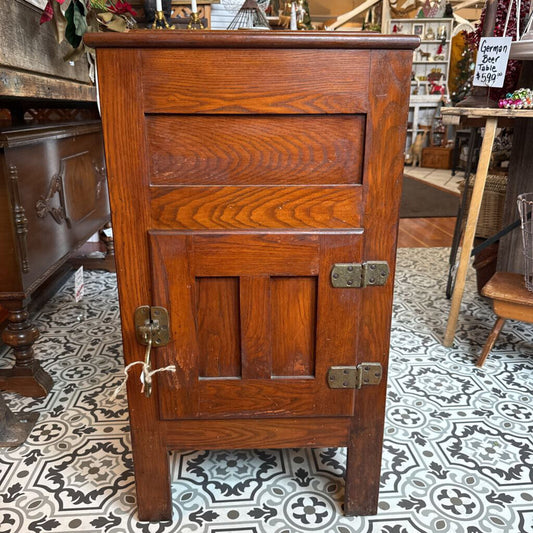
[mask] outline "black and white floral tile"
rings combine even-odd
[[[13,412],[25,410],[41,413],[38,422],[24,446],[0,449],[0,533],[39,533],[43,532],[244,533],[440,533],[533,533],[533,327],[523,323],[509,321],[482,370],[473,365],[494,321],[489,302],[477,297],[473,275],[469,278],[454,348],[445,348],[440,345],[450,303],[443,297],[448,249],[403,249],[399,250],[392,334],[391,362],[379,509],[374,517],[344,517],[342,513],[345,449],[318,449],[199,451],[172,455],[173,522],[144,524],[136,519],[136,502],[126,400],[111,401],[111,393],[123,378],[118,308],[114,275],[100,272],[86,273],[86,295],[82,304],[73,304],[73,282],[68,283],[35,318],[42,334],[35,350],[56,384],[46,398],[37,400],[6,393],[6,398]],[[4,355],[0,364],[9,367],[11,358]]]

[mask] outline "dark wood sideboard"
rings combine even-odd
[[[140,392],[139,366],[132,368],[127,387],[140,520],[169,520],[172,513],[167,450],[348,446],[345,509],[346,514],[375,514],[378,498],[397,231],[412,54],[419,38],[333,32],[142,32],[86,35],[86,42],[97,49],[104,135],[115,240],[125,362],[144,361],[147,341],[152,340],[151,363],[153,368],[174,364],[177,371],[156,374],[150,397]],[[167,309],[170,324],[166,329],[163,311],[155,305]]]
[[[28,317],[28,302],[35,303],[43,294],[42,287],[55,279],[74,249],[109,220],[109,209],[106,191],[101,126],[99,121],[89,121],[98,117],[95,87],[89,76],[89,64],[83,55],[74,63],[64,59],[72,50],[65,41],[58,45],[52,23],[39,25],[42,7],[24,0],[17,0],[4,9],[0,21],[0,327],[8,319],[2,338],[15,352],[15,368],[0,370],[0,388],[33,396],[44,396],[53,383],[33,356],[33,344],[39,334]]]
[[[23,127],[0,131],[0,258],[0,304],[8,310],[8,324],[2,335],[3,341],[14,349],[15,363],[13,368],[0,370],[0,389],[14,391],[31,396],[45,396],[53,383],[33,355],[33,345],[39,334],[28,318],[27,304],[32,294],[92,235],[108,222],[110,217],[101,126],[100,120],[57,125]]]

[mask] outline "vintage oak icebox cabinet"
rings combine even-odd
[[[139,516],[141,520],[168,520],[171,514],[168,450],[348,446],[345,507],[346,514],[375,514],[379,482],[399,201],[402,177],[412,53],[419,38],[330,32],[142,31],[126,34],[91,34],[85,41],[97,49],[98,73],[117,266],[125,362],[143,361],[147,352],[152,369],[175,365],[177,371],[154,374],[152,390],[140,391],[140,365],[131,368],[128,391]]]

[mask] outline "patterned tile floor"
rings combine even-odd
[[[344,517],[341,512],[345,449],[256,450],[178,453],[172,455],[174,517],[172,523],[139,523],[136,518],[136,503],[125,398],[113,403],[109,396],[122,378],[119,315],[113,274],[86,273],[86,298],[82,304],[72,304],[73,282],[68,283],[36,317],[42,335],[36,350],[56,384],[46,399],[36,400],[6,394],[12,411],[38,411],[41,417],[26,443],[18,448],[0,449],[0,533],[60,532],[233,533],[381,533],[450,532],[454,533],[533,532],[533,332],[531,326],[516,322],[507,324],[483,370],[472,365],[494,320],[489,303],[477,296],[473,277],[469,278],[456,343],[450,350],[440,345],[449,307],[444,292],[448,249],[400,249],[392,335],[391,363],[379,510],[375,517]],[[9,357],[3,357],[0,364],[9,366]]]

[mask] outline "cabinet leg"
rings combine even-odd
[[[24,396],[45,397],[53,385],[52,379],[41,366],[39,361],[34,358],[33,344],[40,337],[37,328],[29,321],[29,315],[23,301],[3,301],[1,305],[8,310],[8,324],[1,337],[5,344],[13,348],[15,357],[15,365],[9,369],[0,369],[0,389],[7,391],[16,392]]]
[[[105,244],[106,250],[106,256],[114,256],[114,240],[112,236],[107,236],[104,230],[113,228],[110,222],[107,222],[104,227],[99,233],[100,240]]]
[[[383,427],[381,423],[376,423],[365,416],[355,422],[351,434],[347,452],[344,512],[346,516],[364,516],[375,515],[377,512],[379,493],[381,466],[381,460],[383,440]]]
[[[142,439],[132,433],[136,487],[138,510],[138,517],[140,521],[167,521],[172,519],[172,510],[169,456],[166,447],[156,445],[146,434]]]

